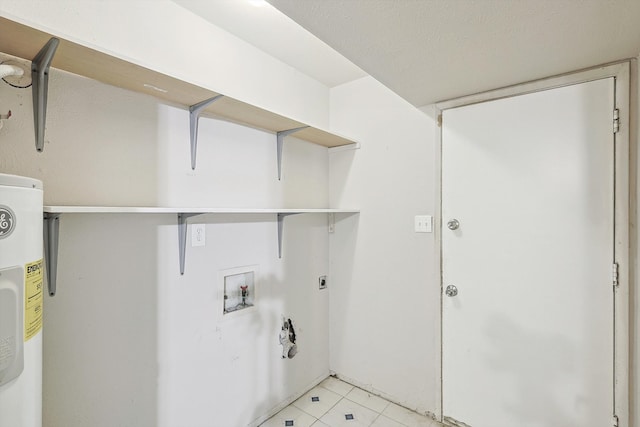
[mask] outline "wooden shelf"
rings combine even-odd
[[[60,42],[52,62],[52,67],[96,80],[107,84],[150,95],[168,103],[188,107],[220,94],[132,63],[116,57],[64,39],[2,17],[0,17],[0,52],[29,60],[33,58],[51,37],[57,37]],[[307,126],[307,124],[271,112],[244,102],[225,96],[203,110],[203,114],[219,117],[240,124],[277,133],[291,129]],[[310,127],[296,133],[296,138],[327,147],[334,147],[355,144],[355,141],[318,128]],[[165,90],[165,92],[153,88]]]
[[[240,215],[253,214],[265,214],[276,215],[278,238],[278,257],[282,259],[282,244],[284,225],[284,220],[287,216],[299,214],[330,214],[330,228],[334,220],[333,214],[358,214],[360,210],[348,209],[319,209],[315,208],[305,209],[296,208],[290,209],[215,208],[211,207],[180,208],[170,207],[122,207],[100,206],[44,206],[44,246],[47,278],[50,296],[54,296],[56,292],[57,261],[58,257],[59,225],[59,217],[64,214],[177,214],[179,245],[179,255],[180,273],[184,275],[186,254],[187,222],[188,218],[199,215],[210,214],[236,214]]]
[[[314,213],[359,213],[359,210],[347,209],[319,209],[313,208],[309,209],[299,208],[290,209],[252,208],[223,208],[201,207],[126,207],[101,206],[44,206],[44,212],[54,214],[93,213],[97,214],[101,213],[110,214],[177,214],[181,213],[204,214],[291,214]]]
[[[279,179],[281,167],[282,143],[285,136],[295,132],[296,138],[327,147],[358,145],[355,141],[266,110],[261,108],[141,66],[107,53],[99,51],[0,16],[0,52],[31,61],[53,36],[59,41],[51,62],[52,67],[125,89],[149,95],[169,104],[182,106],[190,111],[192,168],[195,168],[195,159],[198,116],[202,114],[217,117],[240,124],[276,133]],[[45,252],[50,295],[55,295],[59,228],[59,217],[64,214],[176,214],[178,219],[180,266],[181,275],[184,271],[186,243],[187,219],[195,215],[210,214],[276,214],[278,227],[278,252],[280,258],[282,253],[282,236],[285,217],[297,214],[358,214],[358,210],[330,209],[273,209],[225,208],[123,207],[71,206],[45,206],[44,213]],[[215,97],[219,97],[213,102],[204,102]],[[41,122],[44,129],[44,116]],[[46,101],[46,89],[43,96]]]

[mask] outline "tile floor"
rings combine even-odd
[[[286,408],[259,426],[262,427],[411,427],[442,427],[439,423],[419,414],[397,405],[333,377],[329,377]]]

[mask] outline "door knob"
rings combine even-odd
[[[451,230],[455,230],[459,228],[459,221],[456,219],[452,219],[447,222],[447,227]]]
[[[454,285],[448,285],[446,288],[445,292],[448,297],[453,297],[457,295],[458,294],[458,290],[456,286]]]

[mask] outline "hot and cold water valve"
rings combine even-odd
[[[224,276],[223,314],[228,314],[237,312],[255,307],[256,301],[256,293],[255,272],[251,270],[241,271],[241,272]]]
[[[282,346],[282,359],[292,359],[297,353],[296,335],[291,319],[283,319],[283,324],[280,332],[279,339]]]

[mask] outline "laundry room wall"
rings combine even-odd
[[[274,214],[206,215],[190,218],[185,275],[179,275],[177,219],[175,214],[65,214],[61,215],[57,296],[45,300],[44,425],[50,427],[98,426],[163,426],[254,425],[329,375],[328,291],[318,290],[318,276],[329,274],[327,219],[325,214],[297,215],[286,219],[282,259],[278,259],[276,218]],[[327,208],[329,200],[328,149],[289,137],[285,145],[282,182],[277,179],[275,135],[213,118],[201,118],[196,171],[190,168],[188,111],[150,98],[53,69],[50,78],[48,114],[44,153],[35,152],[31,92],[0,83],[0,113],[13,112],[0,131],[0,172],[36,177],[44,182],[46,205],[217,207],[268,208]],[[255,86],[257,100],[270,98],[270,90],[294,83],[275,103],[274,108],[290,109],[310,122],[327,122],[328,89],[258,51],[243,46],[242,61],[229,64],[220,79],[228,90],[240,92],[260,79],[265,85]],[[115,14],[100,16],[106,2],[61,2],[55,11],[44,2],[0,2],[1,13],[41,22],[49,31],[97,31],[95,36],[82,35],[97,44],[99,28],[121,29],[110,49],[124,51],[133,30],[125,24],[114,25]],[[223,316],[222,312],[224,271],[239,268],[255,271],[256,309]],[[283,317],[292,319],[298,338],[299,353],[292,359],[282,359],[278,337]],[[204,224],[207,245],[193,248],[190,235],[193,224]],[[250,61],[254,69],[272,70],[248,84],[242,70]],[[171,2],[152,2],[159,11],[180,15]],[[87,3],[98,4],[93,14],[82,8]],[[143,8],[133,12],[143,22]],[[157,56],[173,57],[166,49]],[[84,20],[93,16],[95,27]],[[81,8],[71,14],[71,5]]]
[[[437,414],[440,406],[440,289],[436,237],[437,228],[435,138],[437,129],[434,118],[418,110],[372,78],[368,77],[331,89],[331,127],[338,132],[349,130],[356,140],[368,141],[357,150],[335,150],[330,155],[330,201],[336,205],[352,205],[360,207],[362,214],[339,221],[330,242],[332,288],[330,297],[331,345],[330,367],[341,377],[375,393],[423,413]],[[414,215],[434,216],[433,233],[414,233]]]

